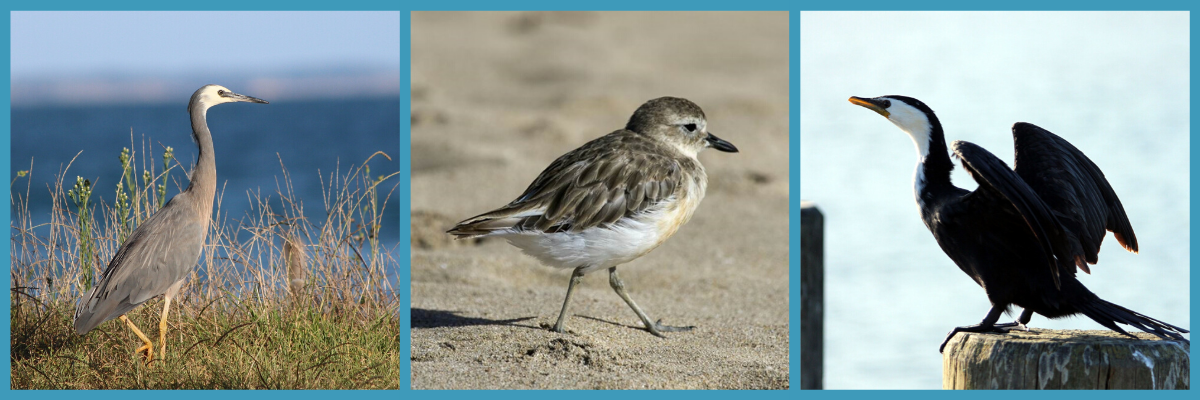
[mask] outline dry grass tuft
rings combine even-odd
[[[251,212],[235,220],[220,209],[225,196],[219,191],[203,255],[172,307],[167,340],[167,360],[144,365],[132,351],[141,342],[117,320],[109,321],[84,336],[75,336],[72,319],[75,302],[99,277],[127,233],[161,206],[170,172],[183,170],[166,155],[163,171],[157,171],[152,160],[143,159],[138,172],[136,152],[122,157],[123,179],[112,204],[103,201],[106,190],[97,190],[87,202],[78,202],[82,187],[65,188],[70,163],[59,172],[50,191],[52,210],[49,216],[31,216],[28,201],[31,188],[28,182],[22,194],[16,186],[30,171],[20,171],[13,181],[11,263],[12,389],[56,388],[65,389],[341,389],[356,388],[395,389],[399,387],[399,327],[395,253],[399,244],[381,244],[378,234],[384,229],[398,229],[381,219],[387,203],[396,190],[395,173],[373,177],[369,165],[393,161],[381,151],[344,172],[318,173],[323,189],[324,219],[310,219],[291,188],[291,176],[281,160],[282,178],[273,196],[250,190]],[[162,299],[153,299],[127,315],[155,338]]]

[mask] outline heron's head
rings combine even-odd
[[[903,96],[890,95],[872,98],[852,97],[848,100],[854,104],[867,108],[883,116],[912,137],[922,157],[928,154],[929,142],[935,126],[940,130],[940,125],[934,112],[922,102],[914,98]]]
[[[210,84],[202,87],[195,92],[191,98],[188,108],[190,112],[197,107],[204,110],[218,104],[234,102],[248,102],[268,104],[268,102],[264,100],[232,92],[229,89],[219,85]]]
[[[625,129],[653,137],[677,147],[680,151],[692,156],[706,148],[713,148],[725,152],[739,152],[734,145],[708,132],[705,115],[699,106],[686,99],[671,97],[662,97],[645,102],[634,112]]]

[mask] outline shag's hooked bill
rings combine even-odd
[[[986,292],[993,307],[979,324],[953,329],[939,347],[940,352],[957,332],[1005,332],[1014,328],[1026,330],[1033,312],[1053,319],[1081,313],[1108,328],[1136,339],[1115,323],[1124,323],[1167,340],[1187,341],[1181,334],[1189,331],[1100,299],[1075,278],[1077,269],[1089,274],[1107,230],[1113,232],[1119,244],[1129,251],[1137,253],[1138,243],[1122,204],[1099,168],[1086,155],[1062,138],[1033,124],[1018,122],[1012,126],[1016,158],[1012,169],[985,149],[966,141],[955,141],[950,147],[965,169],[980,186],[972,192],[954,186],[949,179],[954,166],[946,147],[942,126],[934,112],[920,100],[903,96],[884,96],[872,98],[851,97],[849,101],[884,116],[914,139],[919,156],[915,178],[915,194],[923,221],[945,253]],[[1014,323],[996,324],[1001,314],[1014,304],[1025,309]]]

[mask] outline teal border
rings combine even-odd
[[[399,340],[401,351],[400,375],[401,379],[401,390],[409,391],[411,387],[411,335],[405,334],[411,331],[411,248],[402,248],[401,255],[399,277],[404,280],[395,287],[406,289],[400,290],[399,297],[400,308],[399,313],[401,335]],[[401,115],[411,115],[411,90],[411,12],[401,11],[400,23],[401,41],[401,96],[400,103]],[[400,188],[411,188],[411,128],[411,124],[401,122],[400,127],[399,172]],[[401,210],[411,210],[411,191],[401,189],[399,193],[399,206]],[[411,227],[411,213],[400,212],[400,227]],[[401,237],[409,237],[411,243],[411,228],[408,232],[402,232]]]
[[[307,0],[254,2],[219,0],[203,2],[169,3],[142,0],[104,3],[77,1],[6,1],[7,10],[365,10],[399,10],[401,14],[401,57],[406,61],[410,54],[410,10],[523,9],[671,10],[684,9],[790,10],[790,120],[791,134],[789,163],[791,195],[789,220],[792,234],[788,237],[792,248],[799,248],[798,226],[799,192],[799,102],[800,84],[799,11],[829,10],[1164,10],[1191,11],[1197,4],[1181,1],[1154,1],[1132,2],[1103,1],[1081,2],[1010,1],[968,4],[949,1],[914,1],[908,2],[865,0],[850,2],[821,2],[749,1],[734,3],[705,0],[652,2],[625,0],[570,4],[559,1],[518,1],[503,3],[480,1],[433,2],[361,1],[320,2]],[[178,391],[167,393],[132,393],[125,391],[10,391],[9,363],[5,363],[0,378],[0,399],[37,398],[78,400],[84,396],[97,399],[127,399],[131,397],[169,395],[176,399],[207,399],[215,395],[249,398],[253,396],[269,399],[325,399],[330,397],[353,396],[363,399],[392,399],[402,397],[431,398],[435,396],[465,397],[476,393],[432,391],[410,391],[409,386],[409,360],[401,356],[401,394],[384,391],[359,391],[352,393],[332,393],[328,391],[257,392],[228,391],[218,394],[206,391]],[[878,396],[901,399],[930,399],[972,397],[983,399],[996,399],[1014,394],[994,392],[961,393],[933,391],[801,391],[763,391],[747,392],[708,391],[636,392],[619,395],[640,398],[723,398],[748,395],[757,398],[866,398]],[[5,177],[11,177],[10,120],[10,96],[0,96],[0,169]],[[406,187],[411,173],[409,124],[401,124],[400,178]],[[1019,393],[1034,399],[1065,396],[1086,396],[1099,399],[1113,399],[1141,393]],[[550,396],[555,394],[489,391],[483,395],[501,398],[527,398],[531,395]],[[798,376],[799,336],[793,336],[791,342],[791,376]],[[573,398],[606,398],[615,395],[606,391],[580,391],[564,394]],[[10,76],[10,40],[3,40],[3,76]],[[10,231],[5,228],[0,236],[6,242],[0,249],[4,260],[10,260]],[[6,343],[10,340],[9,319],[0,317],[0,334]],[[1156,398],[1190,398],[1190,391],[1155,394]],[[408,307],[400,307],[402,332],[410,327]],[[401,190],[401,208],[410,208],[410,192]],[[410,111],[409,98],[402,91],[400,107],[407,115]],[[790,299],[799,299],[799,282],[790,285]],[[408,262],[402,262],[399,277],[411,277]],[[3,33],[11,33],[11,18],[2,18]],[[1191,167],[1192,200],[1195,199],[1196,169]],[[4,222],[11,220],[10,207],[0,207]],[[798,307],[791,307],[790,321],[800,321]],[[8,313],[10,298],[3,295],[1,312]],[[790,257],[791,271],[799,271],[799,258]],[[8,346],[0,346],[0,358],[10,359]],[[410,226],[408,214],[401,213],[400,226]],[[407,62],[402,62],[401,75],[406,78],[410,73]],[[409,291],[401,291],[401,303],[410,303]],[[401,334],[401,347],[410,347],[410,338]],[[7,286],[11,284],[9,274],[2,274],[0,280]],[[0,83],[7,94],[11,88],[7,78]],[[10,188],[4,184],[3,193],[8,198]],[[410,88],[409,79],[401,79],[405,88]],[[1190,110],[1194,116],[1197,106],[1193,100]],[[1195,44],[1197,36],[1193,29],[1190,40]],[[1195,65],[1196,55],[1192,50],[1191,62]],[[1191,301],[1194,316],[1196,301]]]

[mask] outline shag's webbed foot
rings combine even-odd
[[[1029,331],[1029,328],[1024,324],[1019,321],[1015,321],[1010,323],[1006,323],[996,324],[995,327],[1000,330],[1006,333],[1013,330]]]
[[[955,334],[962,332],[981,333],[1007,333],[1008,329],[1003,328],[995,324],[988,324],[986,325],[981,323],[974,325],[954,328],[951,332],[949,332],[939,348],[939,353],[943,352],[945,347],[949,341],[953,338]],[[1007,324],[999,324],[1003,326]]]
[[[979,324],[968,326],[954,328],[946,337],[939,348],[939,353],[943,352],[946,345],[952,339],[954,335],[960,332],[987,333],[1006,333],[1014,329],[1028,331],[1029,329],[1026,324],[1031,320],[1033,310],[1025,309],[1015,322],[1009,323],[996,324],[996,322],[1004,311],[1006,307],[993,306],[986,317]]]

